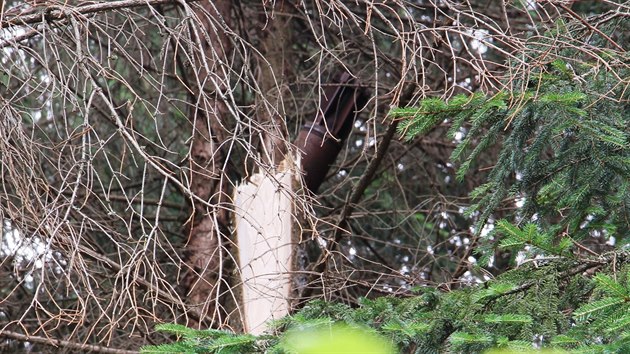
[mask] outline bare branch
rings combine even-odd
[[[89,352],[94,352],[108,354],[136,354],[140,352],[135,351],[112,348],[96,345],[78,343],[70,341],[52,338],[41,337],[39,336],[28,335],[6,330],[0,330],[0,338],[9,338],[24,342],[37,343],[52,346],[57,348],[61,347],[75,350],[79,350]]]

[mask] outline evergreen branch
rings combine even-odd
[[[595,32],[603,37],[611,44],[616,48],[622,52],[625,52],[625,49],[605,33],[600,30],[589,23],[579,15],[572,10],[571,8],[560,2],[557,4],[575,19],[580,22],[591,31]]]
[[[608,297],[603,299],[593,302],[587,304],[581,307],[574,312],[573,316],[579,320],[585,320],[589,318],[593,315],[621,304],[623,304],[627,301],[625,298],[615,297]]]
[[[163,344],[155,346],[143,346],[140,351],[141,354],[194,354],[198,352],[195,347],[182,342],[174,342],[176,343]]]
[[[478,343],[489,344],[493,342],[493,339],[489,335],[460,332],[453,332],[449,337],[449,341],[454,344],[463,344]]]
[[[528,324],[533,322],[532,317],[528,315],[512,314],[501,314],[503,315],[495,314],[489,314],[484,316],[483,321],[487,323],[497,323],[495,324],[504,323],[521,323]]]
[[[218,338],[203,346],[206,350],[210,352],[225,353],[241,353],[252,352],[255,350],[252,347],[256,340],[255,336],[244,334],[240,334],[242,335],[226,336]]]
[[[611,255],[603,258],[599,260],[590,260],[580,264],[575,267],[562,272],[558,274],[557,279],[566,279],[570,277],[584,272],[590,269],[597,268],[609,263],[613,259],[617,256],[618,257],[624,255],[622,251],[621,253],[615,253],[615,255]],[[508,290],[503,293],[494,295],[490,297],[492,301],[497,300],[498,298],[523,292],[529,290],[530,288],[538,283],[538,279],[534,281],[528,281],[512,289]]]
[[[193,329],[183,325],[172,323],[167,323],[163,324],[159,324],[154,328],[158,331],[162,331],[167,333],[174,334],[178,336],[184,336],[194,331]]]
[[[629,290],[620,284],[611,277],[605,274],[597,274],[594,278],[598,288],[603,290],[610,295],[616,297],[624,298],[629,297]]]
[[[557,345],[561,346],[566,345],[576,345],[580,343],[580,340],[577,339],[573,337],[566,335],[562,334],[564,335],[558,335],[552,338],[550,342],[553,345]]]
[[[611,323],[610,324],[606,330],[606,332],[615,332],[621,329],[625,329],[629,327],[630,325],[630,314],[626,313],[620,318],[616,319]]]

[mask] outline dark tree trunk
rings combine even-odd
[[[227,78],[221,72],[221,65],[229,65],[227,58],[231,50],[231,44],[225,33],[223,26],[229,25],[231,0],[219,0],[212,2],[203,2],[194,10],[204,27],[192,30],[201,47],[201,52],[194,56],[197,82],[195,86],[200,94],[192,96],[195,108],[190,119],[194,128],[189,159],[189,179],[192,192],[204,202],[194,199],[188,226],[188,242],[185,248],[185,261],[188,266],[188,271],[184,276],[182,284],[185,289],[188,302],[197,309],[195,317],[199,317],[201,321],[193,321],[193,325],[203,327],[219,327],[226,323],[227,312],[219,300],[226,289],[222,280],[225,274],[223,270],[224,264],[226,239],[229,223],[229,213],[226,206],[229,202],[229,185],[224,168],[225,164],[225,154],[220,147],[225,138],[222,123],[230,120],[230,113],[218,93],[228,87]],[[204,90],[215,94],[203,94]]]

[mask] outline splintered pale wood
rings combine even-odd
[[[237,187],[235,195],[236,214],[235,219],[240,273],[242,282],[242,311],[245,330],[253,334],[260,334],[267,329],[266,322],[286,316],[289,312],[289,300],[291,289],[290,273],[292,265],[293,200],[292,185],[293,175],[289,172],[282,172],[274,175],[267,175],[260,173],[253,175],[248,182]]]

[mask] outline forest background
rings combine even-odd
[[[381,333],[403,352],[475,352],[494,347],[623,352],[630,344],[628,241],[630,229],[630,111],[628,105],[628,42],[630,7],[625,1],[184,1],[162,0],[76,1],[2,1],[0,48],[0,217],[3,226],[0,260],[0,349],[10,351],[57,346],[59,351],[135,352],[142,346],[172,341],[171,331],[189,338],[175,345],[206,350],[289,351],[282,333],[307,326],[329,326],[340,320]],[[232,335],[241,331],[234,226],[234,188],[255,173],[275,174],[285,160],[297,157],[296,139],[302,126],[317,117],[324,90],[342,73],[349,73],[365,96],[341,152],[316,195],[300,187],[291,193],[300,230],[294,279],[293,316],[279,320],[268,336]],[[175,326],[163,333],[153,330],[160,322],[221,330],[198,332]]]

